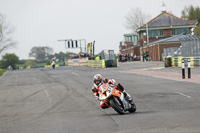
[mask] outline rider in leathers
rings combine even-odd
[[[93,88],[92,86],[92,91],[95,97],[95,98],[99,100],[99,95],[98,91],[99,93],[99,88],[102,84],[103,83],[115,84],[114,83],[112,80],[105,78],[101,78],[103,77],[99,74],[96,74],[93,79],[94,83]],[[132,102],[132,99],[131,99],[129,94],[124,90],[123,86],[119,83],[117,84],[116,85],[116,89],[124,93],[125,97],[127,97],[130,102]],[[100,101],[100,107],[103,109],[105,109],[109,107],[110,106],[108,106],[102,101]]]

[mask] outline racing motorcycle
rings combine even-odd
[[[131,102],[125,97],[123,92],[121,92],[114,87],[116,87],[116,83],[115,85],[111,85],[107,83],[106,84],[102,84],[100,87],[99,92],[99,100],[104,102],[106,105],[110,107],[111,106],[114,110],[120,114],[124,114],[128,112],[132,113],[136,111],[136,106],[134,102],[132,100]]]
[[[51,63],[53,70],[55,67],[55,61],[53,61],[52,64]]]

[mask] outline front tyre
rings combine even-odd
[[[122,115],[123,114],[125,113],[123,106],[124,105],[120,103],[122,103],[120,99],[119,98],[115,98],[115,96],[113,99],[109,100],[111,107],[117,112]]]
[[[130,113],[134,113],[136,111],[136,107],[135,103],[132,102],[131,104],[131,108],[128,110]]]

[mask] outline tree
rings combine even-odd
[[[5,50],[11,47],[16,46],[14,45],[18,42],[14,41],[14,40],[12,36],[12,34],[14,31],[14,27],[12,27],[8,21],[7,21],[5,16],[4,15],[0,13],[0,53],[1,53]]]
[[[49,47],[32,47],[30,54],[29,52],[29,57],[34,57],[35,59],[39,61],[43,61],[43,60],[47,59],[47,57],[53,53],[53,49]]]
[[[184,10],[182,10],[182,14],[181,18],[183,18],[187,20],[198,20],[200,23],[200,8],[198,7],[194,8],[193,6],[187,6],[189,7],[184,7]],[[199,36],[200,34],[200,26],[199,22],[197,26],[196,24],[195,31],[195,35]]]
[[[33,67],[37,66],[37,63],[33,60],[27,60],[24,65],[24,68],[29,67],[27,66]]]
[[[181,18],[187,20],[189,16],[190,6],[186,7],[188,6],[184,6],[184,8],[181,13]]]
[[[193,33],[197,36],[200,36],[200,24],[198,24],[195,28],[195,32]]]
[[[128,13],[125,17],[125,27],[128,29],[130,29],[135,32],[136,30],[137,29],[146,23],[147,23],[147,21],[150,17],[150,16],[143,13],[140,8],[134,8],[136,9],[131,9],[130,13],[129,11]]]
[[[16,65],[19,61],[19,57],[17,56],[13,53],[14,54],[7,54],[9,53],[5,54],[2,58],[1,62],[2,66],[2,68],[6,69],[10,64],[14,70],[15,68],[16,70]]]
[[[59,61],[64,61],[66,57],[65,53],[61,52],[57,53],[55,53],[56,60],[57,59],[59,59]]]

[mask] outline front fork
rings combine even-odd
[[[121,91],[121,97],[120,98],[123,103],[123,105],[124,109],[128,109],[129,108],[128,104],[129,104],[125,99],[124,95]]]

